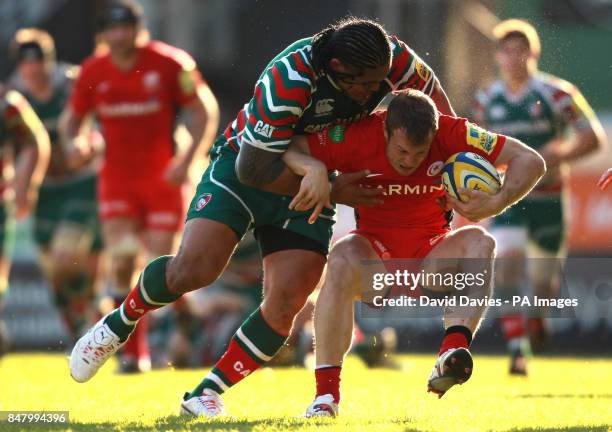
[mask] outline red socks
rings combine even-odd
[[[452,326],[447,329],[439,351],[439,355],[440,355],[452,348],[469,348],[472,340],[472,334],[470,330],[466,327],[460,326]]]
[[[506,340],[510,340],[516,338],[524,336],[526,332],[526,328],[524,320],[521,315],[509,315],[500,317],[502,330]]]
[[[327,394],[332,395],[336,404],[340,403],[340,382],[341,366],[328,366],[315,369],[316,387],[316,397]]]

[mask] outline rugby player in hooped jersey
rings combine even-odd
[[[474,117],[477,122],[492,131],[514,136],[541,153],[547,164],[547,174],[520,205],[515,206],[492,220],[491,232],[497,240],[499,258],[496,276],[500,296],[507,297],[520,293],[527,282],[539,298],[555,297],[559,284],[560,259],[565,255],[564,179],[563,173],[568,164],[592,154],[604,145],[606,139],[604,130],[586,99],[573,84],[538,70],[540,40],[534,27],[525,21],[513,19],[501,22],[494,30],[496,42],[496,60],[501,77],[476,95]],[[500,319],[510,354],[510,374],[526,375],[530,338],[534,349],[543,347],[549,337],[543,310],[526,320],[519,311],[510,311]],[[528,266],[524,259],[528,255],[531,259]]]
[[[92,323],[92,319],[96,312],[94,305],[95,289],[102,243],[102,235],[98,214],[96,194],[98,158],[93,157],[77,167],[69,167],[58,131],[60,117],[68,100],[78,68],[56,61],[54,42],[50,34],[34,27],[17,30],[10,47],[16,61],[16,71],[11,80],[11,85],[26,97],[48,132],[51,143],[51,155],[44,181],[40,188],[35,212],[33,237],[39,249],[41,267],[50,284],[55,302],[66,326],[71,343],[83,334]],[[100,139],[98,131],[91,135],[92,139]]]
[[[98,197],[105,245],[110,259],[109,293],[119,305],[130,291],[138,256],[143,250],[149,260],[172,252],[176,234],[183,224],[184,208],[181,189],[187,178],[189,167],[196,158],[203,158],[210,148],[218,127],[218,104],[208,85],[202,80],[192,57],[182,50],[157,41],[146,41],[141,8],[131,1],[112,1],[99,19],[102,48],[84,61],[74,87],[66,114],[65,129],[70,160],[77,164],[92,151],[84,140],[82,124],[89,114],[95,114],[103,132],[106,146],[98,187]],[[142,322],[124,348],[120,367],[125,373],[146,370],[150,364],[147,343],[146,322]],[[175,154],[174,130],[180,107],[186,115],[186,125],[193,142],[184,152]]]
[[[474,222],[499,213],[528,193],[545,172],[545,163],[538,154],[514,138],[493,134],[463,119],[439,114],[430,98],[419,91],[398,92],[385,112],[377,112],[339,132],[337,128],[305,136],[294,136],[289,151],[283,156],[287,164],[297,172],[305,175],[304,187],[293,201],[298,205],[304,200],[326,201],[327,170],[350,172],[368,169],[373,175],[363,183],[385,191],[385,202],[377,207],[356,207],[357,229],[336,243],[330,253],[326,277],[315,307],[316,397],[305,416],[334,416],[338,414],[340,373],[343,360],[351,342],[355,299],[371,302],[373,293],[364,291],[361,281],[373,271],[385,271],[385,261],[390,258],[422,259],[422,269],[427,273],[447,272],[478,273],[487,275],[482,289],[464,293],[471,298],[487,300],[491,295],[490,279],[495,251],[495,239],[478,226],[450,230],[447,210],[453,209]],[[468,348],[486,309],[485,304],[445,308],[444,320],[445,336],[441,344],[438,358],[428,382],[428,389],[442,396],[451,386],[467,381],[471,375],[473,362]],[[443,163],[456,152],[475,152],[496,166],[507,166],[505,182],[497,194],[491,195],[476,190],[460,189],[460,194],[467,197],[465,203],[446,194],[440,182]],[[439,286],[420,286],[423,292],[452,293]],[[363,262],[376,263],[371,266],[364,266]]]
[[[293,134],[320,130],[334,124],[354,122],[370,113],[390,91],[403,88],[417,88],[429,93],[443,112],[452,113],[452,109],[436,77],[426,64],[400,40],[387,34],[381,26],[369,20],[349,18],[332,25],[313,36],[296,41],[272,59],[256,83],[253,96],[217,140],[211,155],[211,164],[203,176],[190,207],[181,246],[177,255],[162,257],[149,263],[143,272],[138,286],[134,288],[122,305],[98,323],[76,345],[71,358],[71,374],[79,382],[88,381],[112,353],[116,351],[131,333],[136,322],[148,312],[179,299],[182,294],[210,284],[220,275],[239,240],[247,230],[254,228],[262,251],[264,270],[264,296],[262,304],[243,324],[231,340],[227,351],[199,385],[184,397],[180,411],[186,415],[217,416],[224,412],[221,394],[269,361],[283,345],[291,329],[294,319],[319,281],[325,264],[333,223],[332,210],[326,208],[314,224],[309,224],[310,213],[288,208],[290,197],[298,192],[301,178],[285,166],[281,158]],[[349,181],[366,175],[349,173],[334,182],[334,202],[376,204],[380,199],[376,191],[362,189]]]
[[[10,90],[0,83],[0,358],[8,348],[8,333],[2,319],[2,311],[4,304],[4,298],[8,290],[8,279],[11,263],[12,246],[14,235],[14,218],[22,219],[28,215],[37,201],[38,191],[48,165],[50,148],[49,137],[43,125],[25,98],[15,90]],[[6,163],[11,158],[6,158],[7,151],[14,153],[13,160],[14,171],[12,178],[7,174]]]

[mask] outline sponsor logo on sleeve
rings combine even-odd
[[[493,133],[487,131],[474,124],[468,122],[466,126],[467,126],[467,130],[466,139],[467,144],[483,151],[489,155],[492,153],[497,143],[497,135]]]
[[[191,94],[195,91],[196,83],[194,74],[194,70],[182,70],[179,75],[179,84],[181,91],[185,94]]]
[[[270,139],[275,129],[274,127],[260,120],[258,121],[257,121],[254,127],[254,132]]]
[[[417,59],[415,63],[415,68],[419,76],[422,80],[428,82],[431,76],[431,71],[423,62],[418,59]]]

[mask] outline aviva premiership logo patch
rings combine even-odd
[[[344,137],[345,127],[344,125],[337,125],[329,130],[329,135],[331,142],[337,143],[340,142],[344,141]]]
[[[422,80],[426,82],[429,81],[430,75],[431,77],[431,72],[430,70],[424,63],[417,59],[415,62],[415,68],[419,76]]]
[[[195,206],[195,210],[198,211],[202,210],[211,200],[212,198],[212,194],[210,193],[205,193],[201,195],[200,196],[197,201]]]
[[[467,126],[467,133],[466,140],[467,144],[483,151],[490,155],[494,149],[497,143],[497,135],[489,132],[485,130],[474,124],[468,122],[466,126]]]

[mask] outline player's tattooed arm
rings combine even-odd
[[[236,162],[236,172],[240,181],[246,185],[274,193],[293,196],[298,193],[300,187],[301,177],[294,173],[284,162],[281,154],[260,149],[244,142],[240,149]]]

